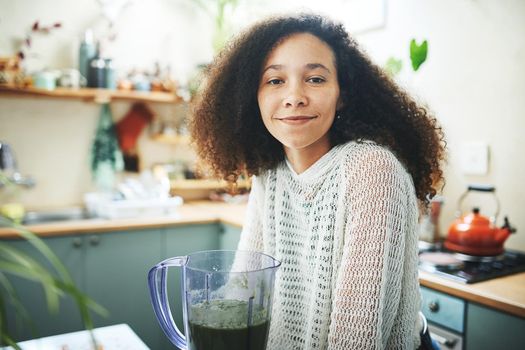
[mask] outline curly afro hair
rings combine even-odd
[[[284,159],[284,147],[265,129],[258,105],[257,94],[264,62],[271,50],[290,35],[298,33],[310,33],[328,44],[333,51],[336,61],[342,106],[337,112],[340,118],[336,118],[329,132],[331,146],[353,141],[371,140],[390,149],[404,165],[412,177],[418,199],[426,204],[444,182],[442,166],[445,156],[444,134],[436,119],[424,108],[420,106],[362,52],[341,24],[335,23],[321,16],[310,14],[302,14],[297,16],[273,17],[259,22],[230,42],[208,67],[203,85],[193,104],[190,126],[193,141],[196,146],[199,157],[209,165],[216,176],[234,182],[241,173],[258,175],[262,171],[273,168]]]

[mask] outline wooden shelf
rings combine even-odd
[[[153,140],[159,142],[174,145],[186,145],[190,144],[190,135],[169,135],[160,134],[152,136]]]
[[[179,103],[183,100],[174,93],[160,92],[149,92],[133,91],[115,90],[88,88],[71,89],[67,88],[57,88],[53,90],[48,90],[30,87],[28,88],[22,88],[4,85],[0,85],[0,95],[10,95],[22,97],[56,98],[84,100],[90,102],[105,103],[114,100],[119,100],[143,102],[168,103]]]
[[[228,189],[228,184],[226,181],[222,180],[202,179],[204,180],[174,180],[170,181],[172,191],[173,190],[207,190]],[[238,183],[238,188],[251,188],[251,180],[239,180]]]

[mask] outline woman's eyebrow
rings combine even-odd
[[[324,65],[320,63],[309,63],[305,65],[309,70],[313,70],[319,68],[320,68],[328,72],[329,73],[331,73],[331,71]]]
[[[266,71],[271,69],[276,70],[282,70],[284,66],[280,64],[272,64],[274,65],[270,65],[266,67],[263,71],[264,74]]]
[[[331,73],[330,69],[329,69],[324,65],[320,63],[309,63],[304,66],[309,70],[312,70],[320,68],[328,72],[329,73]],[[273,64],[268,66],[264,69],[263,74],[268,70],[272,69],[275,70],[282,70],[284,67],[284,65],[278,64]]]

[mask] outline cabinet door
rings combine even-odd
[[[236,250],[239,242],[241,232],[241,228],[230,225],[221,225],[220,229],[219,240],[220,249],[229,250]]]
[[[8,308],[7,317],[9,332],[18,341],[68,332],[82,330],[83,326],[79,313],[73,300],[67,296],[61,298],[59,311],[55,314],[49,314],[43,289],[39,284],[28,280],[7,275],[33,322],[34,328],[26,323],[17,323],[18,316],[12,307]],[[58,257],[68,270],[78,288],[84,291],[83,248],[83,236],[62,236],[46,238],[43,240]],[[11,240],[5,242],[29,255],[51,271],[54,271],[41,253],[25,240]]]
[[[466,341],[466,350],[488,350],[499,349],[514,350],[523,349],[525,344],[525,319],[520,318],[472,303],[469,303],[467,308]]]
[[[85,263],[87,294],[107,308],[110,314],[108,318],[95,317],[95,327],[124,323],[128,324],[151,349],[159,349],[158,343],[160,339],[161,332],[152,309],[147,284],[147,273],[149,268],[161,260],[161,243],[162,230],[158,230],[144,230],[112,232],[86,236],[86,256]]]

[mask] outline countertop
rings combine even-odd
[[[183,204],[179,209],[176,215],[157,217],[131,218],[129,219],[103,219],[99,218],[78,220],[59,221],[25,226],[32,232],[42,237],[56,236],[72,234],[95,233],[123,230],[151,228],[194,224],[223,223],[232,225],[240,228],[243,224],[244,214],[246,208],[246,204],[227,204],[218,202],[204,201],[195,201]],[[8,228],[0,228],[0,239],[13,238],[19,237],[15,230]]]
[[[192,224],[223,223],[242,228],[246,206],[242,204],[228,204],[205,201],[184,203],[181,207],[177,216],[154,218],[120,219],[116,220],[93,219],[51,223],[27,226],[31,231],[41,236],[53,236],[70,234],[89,233],[120,230],[138,229]],[[473,284],[464,284],[433,275],[427,272],[419,271],[420,285],[430,288],[496,309],[525,319],[525,272]],[[8,228],[0,228],[0,239],[17,237],[16,231]]]

